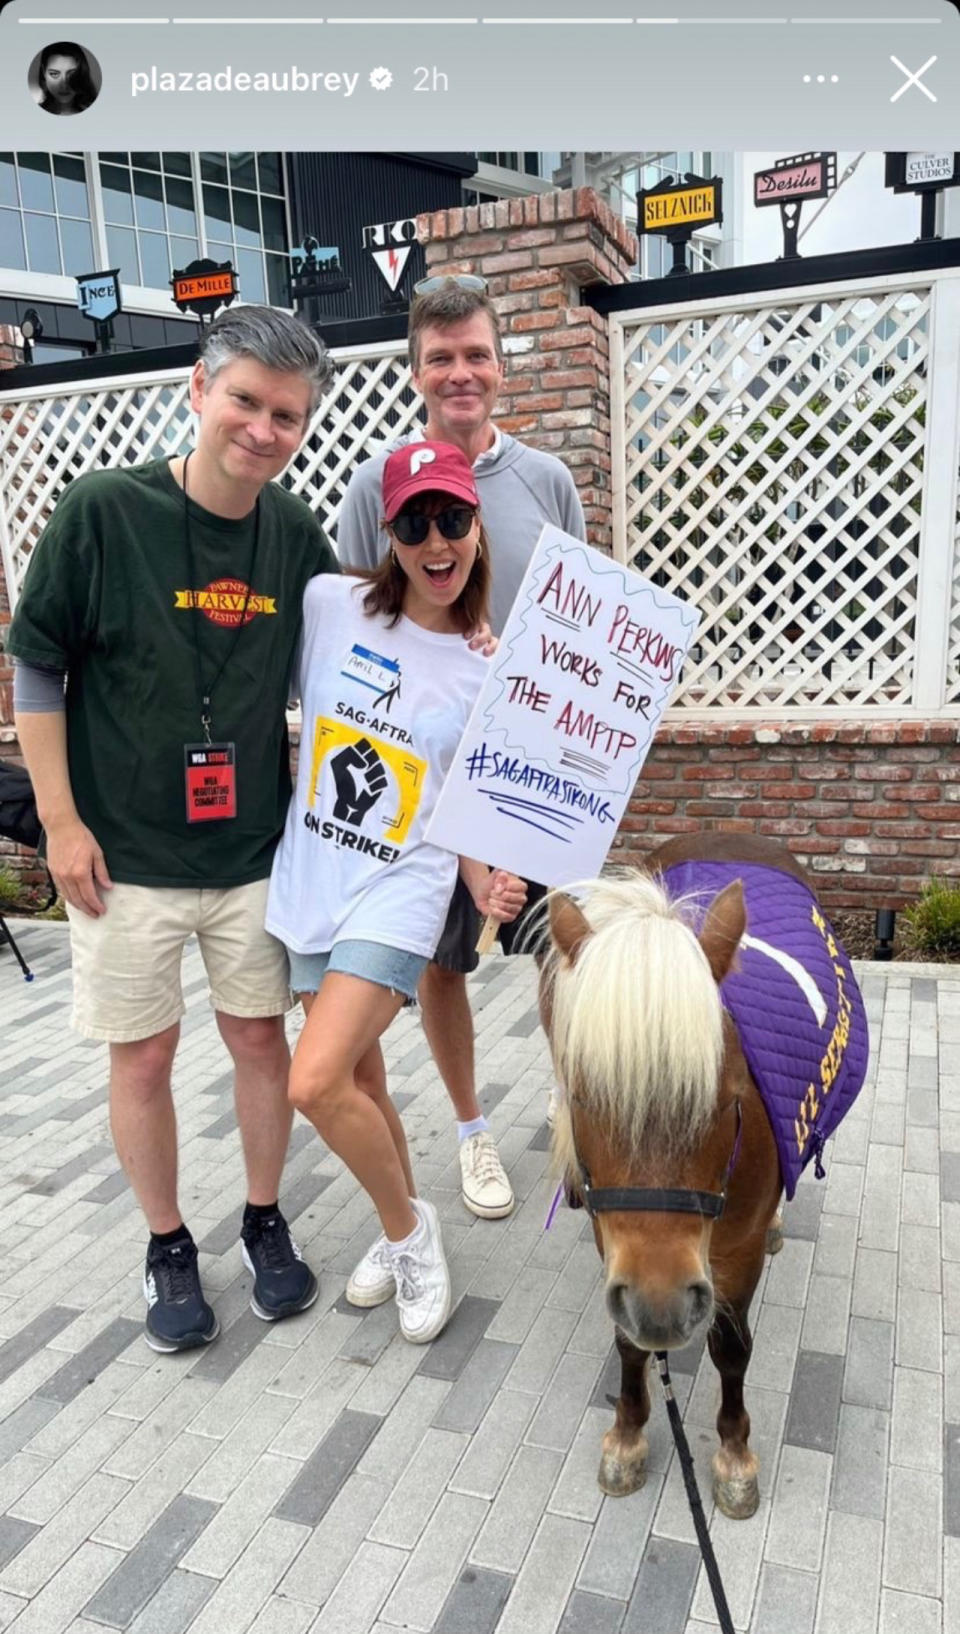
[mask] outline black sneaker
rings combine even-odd
[[[203,1295],[199,1279],[197,1249],[192,1239],[186,1237],[182,1242],[156,1247],[151,1243],[148,1248],[143,1287],[148,1307],[144,1335],[149,1346],[157,1352],[170,1353],[201,1346],[213,1340],[219,1332],[219,1322]]]
[[[282,1214],[278,1211],[266,1217],[245,1221],[241,1232],[243,1261],[255,1278],[250,1303],[255,1315],[268,1322],[300,1312],[313,1304],[320,1292],[317,1280],[305,1262]]]

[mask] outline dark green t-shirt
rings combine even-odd
[[[290,791],[285,703],[300,626],[303,590],[312,575],[339,569],[318,522],[305,502],[270,482],[261,493],[259,537],[251,576],[254,518],[226,520],[190,503],[190,535],[194,574],[188,571],[183,495],[165,462],[85,474],[70,483],[33,554],[7,642],[10,653],[31,664],[67,668],[67,740],[71,784],[79,814],[102,846],[112,879],[151,886],[230,887],[266,877],[282,830]],[[228,660],[212,695],[212,736],[236,744],[237,818],[187,824],[183,746],[203,740],[193,632],[199,635],[204,678],[209,683],[226,654]],[[247,622],[239,624],[248,583]]]

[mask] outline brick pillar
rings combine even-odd
[[[9,754],[11,747],[15,742],[13,723],[12,690],[12,663],[5,651],[5,633],[11,617],[10,601],[2,561],[0,561],[0,752]],[[23,355],[17,331],[12,326],[0,325],[0,371],[12,368],[23,362]]]
[[[478,272],[488,279],[490,293],[501,316],[507,364],[504,388],[496,416],[498,426],[535,446],[558,454],[573,472],[584,509],[590,543],[612,550],[609,351],[606,319],[579,303],[581,286],[593,283],[618,284],[626,281],[639,253],[635,236],[592,189],[580,188],[437,212],[419,217],[418,232],[430,273]]]

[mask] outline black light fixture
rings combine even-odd
[[[31,364],[33,360],[33,343],[41,338],[44,332],[44,326],[36,310],[31,307],[25,311],[19,324],[19,328],[23,343],[24,364]]]
[[[878,961],[891,961],[893,957],[895,929],[896,911],[890,908],[882,908],[877,910],[875,920],[875,938],[874,959]]]

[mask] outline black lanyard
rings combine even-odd
[[[195,618],[192,624],[197,689],[201,704],[201,723],[206,745],[211,742],[211,705],[213,693],[236,649],[240,636],[245,628],[259,542],[260,522],[260,497],[258,493],[254,513],[254,533],[245,595],[239,621],[233,639],[212,678],[204,683],[199,624]],[[189,585],[198,597],[199,591],[192,548],[189,500],[187,488],[187,468],[190,456],[189,452],[184,459],[181,476],[184,498],[184,537]]]

